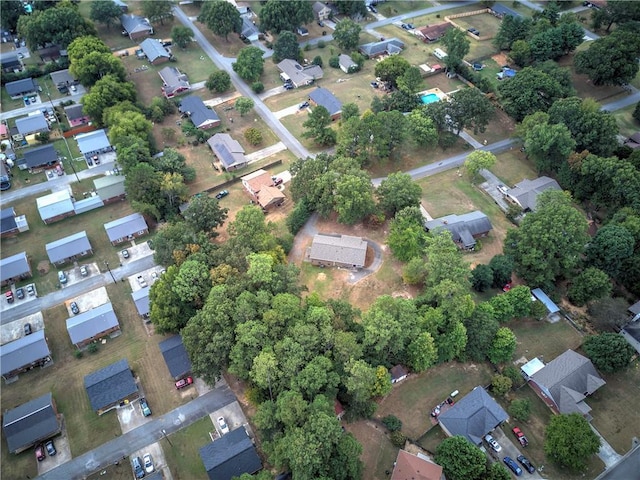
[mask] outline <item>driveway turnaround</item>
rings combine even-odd
[[[213,390],[170,412],[127,433],[104,444],[99,447],[53,469],[36,478],[45,480],[74,479],[81,479],[106,466],[122,460],[131,454],[159,441],[165,434],[169,435],[193,423],[203,417],[235,401],[236,397],[226,385]],[[110,412],[106,415],[116,414],[114,412]]]

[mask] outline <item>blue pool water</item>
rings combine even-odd
[[[421,100],[424,104],[428,104],[436,102],[437,102],[441,99],[434,93],[430,93],[421,96]]]

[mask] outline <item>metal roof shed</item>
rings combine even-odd
[[[532,295],[543,304],[548,309],[549,314],[553,314],[559,312],[560,308],[539,288],[531,290]]]

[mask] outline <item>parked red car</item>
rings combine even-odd
[[[522,446],[525,447],[528,445],[528,440],[521,430],[517,427],[514,427],[512,430],[514,434]]]
[[[187,377],[185,378],[180,380],[175,383],[176,388],[179,389],[185,388],[193,383],[193,378],[191,377]]]
[[[35,449],[35,454],[38,461],[43,461],[45,458],[45,452],[44,448],[42,444],[39,444]]]

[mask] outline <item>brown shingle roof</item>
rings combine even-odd
[[[399,450],[391,480],[440,480],[442,477],[442,467],[424,458],[409,453],[404,450]]]

